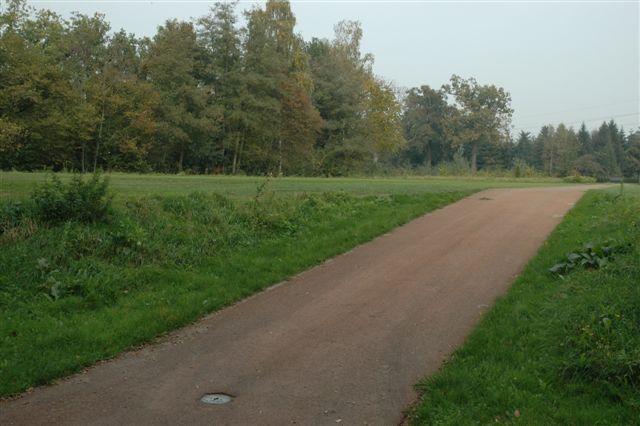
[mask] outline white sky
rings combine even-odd
[[[402,87],[411,87],[426,84],[436,88],[446,82],[453,73],[466,77],[475,77],[479,82],[500,85],[511,93],[514,112],[513,126],[516,132],[522,129],[536,132],[542,124],[562,122],[577,127],[583,119],[591,129],[603,121],[613,118],[628,129],[640,127],[640,10],[638,1],[615,2],[571,1],[486,2],[476,1],[291,1],[297,20],[296,30],[308,41],[312,37],[331,38],[334,24],[343,19],[360,20],[364,32],[362,51],[374,53],[376,73]],[[63,1],[31,0],[31,5],[56,11],[65,17],[73,10],[89,14],[102,11],[114,29],[123,28],[138,35],[153,36],[158,25],[170,18],[187,19],[204,15],[213,1]],[[241,2],[239,9],[249,8],[257,2]]]

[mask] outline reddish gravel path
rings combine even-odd
[[[432,373],[473,328],[482,313],[502,294],[568,209],[580,198],[585,187],[491,190],[477,194],[425,216],[273,288],[177,332],[161,343],[94,367],[55,386],[40,388],[16,400],[0,402],[0,425],[276,425],[299,424],[393,425],[402,421],[403,411],[416,397],[412,386],[427,374]],[[235,396],[231,403],[215,406],[203,404],[199,399],[206,392],[224,392]]]

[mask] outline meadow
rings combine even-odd
[[[11,395],[54,380],[153,339],[371,239],[414,218],[484,188],[559,184],[559,180],[511,181],[504,179],[356,179],[221,177],[109,174],[109,192],[114,200],[106,218],[97,221],[65,220],[48,223],[27,213],[33,209],[33,188],[49,179],[46,173],[0,172],[0,226],[0,319],[0,395]],[[71,181],[71,174],[57,174],[63,183]]]
[[[362,178],[281,177],[268,179],[263,177],[147,174],[109,173],[110,187],[117,198],[122,198],[155,195],[183,195],[189,192],[215,193],[234,198],[247,198],[255,195],[257,186],[269,179],[271,190],[278,193],[314,193],[343,191],[355,195],[420,194],[425,193],[477,190],[490,188],[541,186],[562,184],[563,180],[555,178],[525,178],[511,179],[507,178],[465,177],[426,177]],[[45,182],[48,173],[0,172],[0,198],[27,198],[34,185]],[[68,173],[56,173],[64,181],[73,175]]]

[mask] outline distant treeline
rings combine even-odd
[[[543,126],[536,136],[522,130],[515,140],[510,137],[487,140],[480,144],[478,155],[478,167],[488,172],[511,170],[519,176],[544,174],[550,176],[582,175],[595,177],[599,180],[624,177],[640,179],[640,131],[627,133],[612,120],[590,131],[583,123],[577,131],[563,124]],[[420,89],[410,89],[405,99],[403,113],[404,134],[409,144],[391,159],[397,167],[417,168],[428,174],[469,174],[471,167],[468,161],[471,145],[455,143],[455,131],[451,133],[449,124],[452,114],[447,103],[448,90],[446,86],[437,91],[423,85]]]
[[[103,15],[74,14],[67,20],[49,10],[33,10],[22,0],[1,1],[0,20],[0,169],[31,170],[46,168],[85,171],[106,170],[204,173],[298,175],[340,175],[402,169],[441,170],[456,166],[474,174],[477,167],[486,169],[523,167],[554,175],[581,173],[599,176],[639,173],[638,134],[626,135],[611,122],[591,134],[584,129],[577,133],[563,126],[543,128],[537,138],[523,133],[515,144],[509,133],[512,112],[510,96],[504,89],[452,75],[450,83],[437,90],[424,86],[403,92],[372,72],[373,57],[360,51],[362,31],[358,22],[342,21],[335,26],[335,38],[304,40],[295,32],[295,19],[288,1],[272,1],[244,12],[244,27],[239,26],[235,3],[216,3],[207,15],[189,22],[168,20],[152,38],[139,38],[124,31],[112,32]]]

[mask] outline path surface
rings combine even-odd
[[[567,211],[582,195],[583,187],[560,188],[491,190],[479,193],[423,217],[295,277],[286,282],[175,333],[162,342],[96,366],[57,385],[40,388],[16,400],[0,402],[0,425],[289,425],[394,425],[402,421],[403,411],[417,397],[412,386],[426,375],[435,371],[478,322],[482,313],[503,293]],[[214,406],[199,402],[202,394],[221,391],[236,397],[229,404]]]

